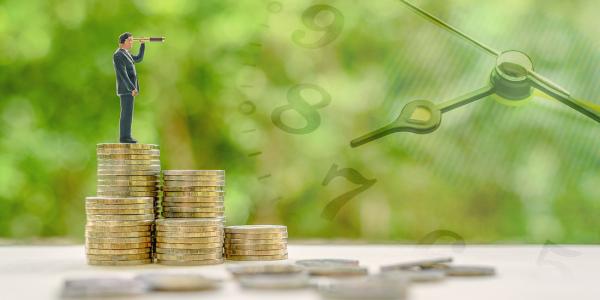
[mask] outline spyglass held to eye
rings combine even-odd
[[[148,42],[164,42],[166,38],[164,37],[139,37],[137,38],[133,38],[133,41],[143,42],[141,41]]]

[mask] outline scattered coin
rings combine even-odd
[[[304,288],[308,287],[309,283],[309,277],[305,274],[302,273],[298,274],[289,274],[267,275],[244,276],[238,278],[239,283],[243,288],[258,289],[295,289]]]
[[[448,264],[452,262],[452,257],[443,257],[441,258],[437,258],[410,262],[400,263],[390,265],[382,266],[381,269],[382,272],[393,270],[408,270],[418,268],[425,268],[432,267],[438,265],[444,265]]]
[[[149,287],[144,283],[138,280],[115,278],[87,278],[85,279],[67,279],[64,283],[61,295],[64,298],[94,298],[117,297],[123,297],[140,295],[145,294]]]
[[[379,275],[389,279],[400,278],[405,279],[411,282],[427,282],[438,281],[442,280],[446,278],[446,273],[442,270],[426,269],[428,270],[393,270],[380,273]]]
[[[444,271],[446,275],[451,276],[491,276],[495,275],[495,268],[486,266],[478,266],[456,265],[451,265],[445,268],[441,268],[440,270]]]
[[[268,264],[257,264],[239,265],[235,265],[227,267],[227,270],[234,276],[242,276],[265,275],[272,275],[291,274],[306,273],[306,271],[303,267],[291,264],[275,264],[272,263]]]
[[[302,266],[306,267],[310,267],[343,266],[359,266],[359,261],[351,259],[305,259],[301,260],[297,260],[295,263]]]
[[[406,299],[407,291],[407,285],[376,277],[366,277],[368,278],[355,279],[351,279],[332,281],[327,282],[318,286],[318,291],[324,298],[335,299],[356,299],[399,300]]]
[[[140,274],[134,278],[147,284],[151,290],[160,291],[195,291],[214,290],[221,287],[221,281],[213,279],[197,274],[173,273],[148,273],[144,274]]]

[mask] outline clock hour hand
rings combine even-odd
[[[418,100],[410,102],[404,107],[396,120],[390,124],[372,132],[355,139],[351,141],[351,147],[357,147],[380,138],[396,132],[410,132],[420,134],[426,134],[434,131],[440,126],[442,113],[449,111],[467,104],[495,93],[493,86],[487,86],[477,90],[440,104],[436,105],[433,102],[425,100]]]
[[[600,123],[600,105],[578,100],[571,97],[570,93],[548,79],[533,71],[530,71],[528,77],[533,87],[561,102],[592,119]]]

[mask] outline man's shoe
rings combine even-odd
[[[137,140],[136,140],[132,138],[122,138],[124,139],[120,139],[120,143],[128,143],[133,144],[137,143]]]

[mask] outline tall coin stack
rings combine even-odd
[[[219,218],[165,218],[156,221],[156,257],[158,263],[169,265],[201,265],[218,264],[223,263],[223,221]]]
[[[154,214],[154,207],[160,193],[160,151],[158,145],[142,144],[97,144],[97,197],[86,197],[86,213],[87,217],[86,232],[86,251],[89,264],[102,265],[125,265],[150,263]]]
[[[225,170],[165,170],[163,174],[164,184],[164,196],[162,200],[162,214],[165,219],[157,220],[156,252],[157,262],[164,264],[177,265],[196,265],[217,264],[223,262],[223,238],[224,204]]]
[[[154,200],[152,197],[86,197],[85,203],[87,218],[86,231],[86,250],[88,265],[131,265],[151,263],[152,235],[153,221],[147,216],[153,213]]]
[[[224,250],[226,259],[231,260],[257,261],[278,260],[282,260],[287,259],[287,227],[280,225],[241,225],[237,226],[228,226],[224,228],[225,235],[224,246]]]

